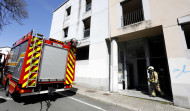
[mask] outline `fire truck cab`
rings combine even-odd
[[[6,63],[6,67],[4,69],[3,77],[2,82],[5,87],[5,95],[7,96],[10,94],[18,94],[22,96],[30,95],[47,93],[51,94],[51,93],[59,91],[63,91],[72,87],[71,83],[72,84],[75,78],[75,69],[76,53],[76,49],[77,41],[73,39],[66,42],[59,41],[51,38],[48,40],[43,37],[43,35],[37,33],[33,36],[33,29],[32,31],[13,44],[13,46],[10,52],[9,57]]]

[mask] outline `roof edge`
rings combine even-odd
[[[66,0],[66,1],[59,6],[59,7],[54,10],[54,13],[56,11],[66,3],[70,0]]]

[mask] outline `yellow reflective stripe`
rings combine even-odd
[[[32,61],[31,60],[32,59],[27,60],[27,64],[28,64]]]
[[[34,71],[38,70],[38,67],[36,67],[36,68],[31,71],[32,72],[36,72]]]
[[[66,79],[66,84],[69,84],[67,80]]]
[[[22,83],[22,87],[25,87],[27,83],[27,80],[23,85]]]
[[[37,60],[33,63],[31,64],[34,65],[35,65],[39,63],[39,60]]]
[[[9,63],[6,65],[11,65],[16,66],[18,64],[16,63]]]
[[[20,57],[24,57],[25,56],[25,52],[24,54],[21,54]]]
[[[30,66],[28,66],[25,70],[26,73],[30,68]]]
[[[73,51],[75,51],[75,48],[72,48]]]
[[[68,65],[69,68],[72,72],[73,74],[73,70],[69,64]]]
[[[34,79],[38,76],[37,75],[38,74],[33,75],[30,79]]]
[[[74,60],[71,54],[69,54],[72,60],[73,62]]]
[[[37,42],[36,45],[36,46],[41,44],[42,42],[42,40],[41,40]]]
[[[29,47],[29,50],[33,49],[33,47]]]
[[[73,79],[73,77],[69,70],[67,68],[67,71],[72,79]]]
[[[24,81],[27,77],[28,79],[29,74],[29,73],[24,76]]]
[[[30,86],[34,86],[36,82],[35,80],[31,85],[30,83]]]
[[[36,55],[32,58],[36,58],[40,56],[40,52],[39,54]],[[31,60],[30,58],[27,62],[28,65],[31,61]]]
[[[32,58],[36,58],[40,56],[40,53],[39,53]]]
[[[42,47],[38,47],[38,48],[34,50],[34,51],[29,53],[28,56],[29,57],[34,53],[40,50],[41,48]]]
[[[70,83],[72,83],[72,81],[67,74],[66,76]]]
[[[68,60],[73,68],[74,68],[74,66],[70,59],[68,57]]]
[[[71,48],[70,51],[72,54],[73,56],[73,52]]]

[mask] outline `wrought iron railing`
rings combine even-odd
[[[136,23],[142,21],[144,21],[144,17],[143,10],[141,9],[134,11],[126,14],[121,17],[121,24],[122,22],[121,26],[124,26]]]
[[[91,10],[91,3],[87,5],[86,8],[86,12],[90,10]]]
[[[90,29],[86,29],[85,31],[84,29],[84,38],[90,37]]]

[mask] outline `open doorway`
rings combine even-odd
[[[167,59],[163,37],[164,36],[158,36],[156,37],[151,37],[133,40],[127,41],[120,44],[123,44],[119,46],[119,50],[124,50],[123,51],[123,54],[124,55],[119,54],[119,56],[122,56],[123,60],[122,65],[123,63],[123,72],[127,72],[125,73],[127,74],[123,73],[123,79],[125,82],[125,87],[124,89],[140,91],[145,94],[149,94],[149,91],[147,77],[148,79],[147,71],[147,67],[151,65],[151,66],[155,67],[155,71],[157,71],[159,75],[159,80],[161,88],[165,93],[167,96],[163,98],[172,99],[171,85]],[[122,52],[122,51],[121,51],[118,53]]]

